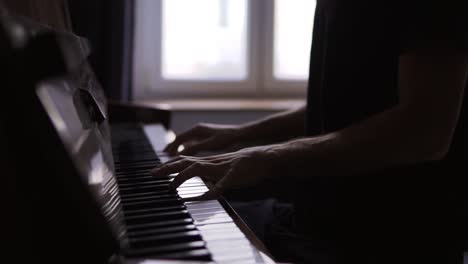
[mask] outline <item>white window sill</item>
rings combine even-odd
[[[176,111],[281,111],[300,107],[305,104],[305,99],[249,99],[182,99],[160,100],[139,100],[135,101],[136,104],[143,105]]]

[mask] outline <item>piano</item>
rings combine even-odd
[[[168,184],[175,175],[157,179],[149,174],[150,170],[170,158],[161,150],[175,135],[169,130],[170,112],[162,110],[108,102],[86,60],[90,50],[85,40],[71,34],[52,32],[29,21],[3,14],[1,18],[0,35],[2,46],[0,63],[4,77],[4,95],[6,99],[2,106],[0,133],[3,142],[10,143],[3,146],[3,153],[8,153],[2,161],[6,175],[8,195],[15,205],[4,217],[12,228],[6,232],[12,238],[10,254],[19,262],[47,263],[171,263],[179,261],[225,263],[273,263],[264,247],[224,199],[194,202],[184,202],[183,198],[193,197],[208,191],[208,186],[199,178],[190,179],[174,192],[169,191]]]

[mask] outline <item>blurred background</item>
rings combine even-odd
[[[110,0],[1,0],[8,6],[17,12],[28,15],[60,30],[69,30],[90,40],[93,50],[90,62],[109,99],[171,109],[173,113],[172,128],[177,132],[184,130],[199,122],[238,123],[249,121],[275,112],[300,106],[305,102],[315,8],[315,0]]]

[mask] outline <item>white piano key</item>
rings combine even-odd
[[[244,239],[245,237],[246,236],[242,233],[236,232],[231,233],[221,232],[219,233],[204,233],[202,234],[203,238],[207,241],[228,240],[235,239]]]
[[[205,184],[201,183],[188,183],[190,184],[185,184],[182,186],[178,187],[178,190],[182,189],[193,188],[202,187],[207,188]]]
[[[204,186],[196,186],[194,187],[190,186],[188,187],[182,187],[177,189],[178,192],[196,191],[201,191],[205,192],[209,189]]]
[[[184,199],[186,199],[198,197],[204,194],[206,192],[198,192],[200,193],[196,193],[180,194],[179,196]]]
[[[227,218],[231,219],[231,217],[225,211],[221,212],[217,211],[219,212],[212,212],[214,213],[206,212],[190,212],[193,218],[196,220],[202,221],[215,218]]]
[[[244,251],[244,253],[232,255],[226,255],[218,254],[214,257],[214,261],[218,263],[256,263],[255,261],[255,257],[253,253],[245,253]]]
[[[191,206],[198,207],[206,205],[217,205],[221,206],[221,205],[218,201],[214,200],[210,200],[206,201],[197,201],[187,202],[187,206]]]
[[[188,188],[200,186],[206,187],[207,186],[203,183],[195,182],[185,182],[184,184],[178,187],[178,189],[183,188]]]
[[[186,202],[185,204],[204,240],[207,244],[207,249],[212,253],[213,259],[216,263],[274,263],[267,257],[256,249],[250,242],[244,234],[237,226],[221,204],[216,200],[202,201]],[[145,125],[144,130],[152,145],[156,152],[160,153],[168,143],[172,141],[174,137],[174,133],[169,133],[160,125]],[[183,198],[191,198],[205,193],[208,189],[202,179],[198,177],[194,177],[183,184],[178,188],[179,195]],[[168,161],[170,157],[163,155],[159,155],[162,162]]]
[[[235,233],[239,233],[243,235],[243,233],[239,230],[241,229],[235,228],[224,228],[222,229],[203,229],[203,232],[206,234],[213,235],[222,234]],[[245,238],[245,235],[244,236]]]
[[[203,187],[196,187],[190,188],[186,187],[188,188],[181,188],[177,189],[178,194],[179,193],[196,192],[207,192],[208,190],[207,188]]]
[[[167,144],[171,142],[175,139],[175,134],[172,132],[165,129],[162,125],[156,124],[154,125],[147,125],[143,126],[143,128],[153,148],[157,153],[162,152]]]
[[[218,251],[227,250],[232,247],[233,248],[248,246],[251,246],[251,244],[248,240],[247,238],[242,238],[238,239],[235,239],[227,241],[206,241],[210,246],[212,249],[218,252]],[[202,232],[201,232],[202,234],[204,233]]]
[[[197,228],[201,231],[217,230],[219,229],[223,230],[238,229],[238,228],[234,222],[230,223],[226,223],[213,225],[204,226],[200,226]]]
[[[193,184],[202,184],[206,186],[203,181],[199,178],[197,177],[193,177],[195,178],[192,178],[183,183],[181,186],[185,186],[184,185],[192,183]]]
[[[194,219],[195,220],[194,222],[197,227],[201,225],[219,224],[220,223],[228,223],[233,222],[232,219],[224,218],[213,218],[206,220],[202,221],[198,221]]]
[[[192,214],[215,213],[219,213],[224,212],[226,211],[222,208],[192,208],[188,207]]]

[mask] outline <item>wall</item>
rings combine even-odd
[[[210,123],[229,124],[239,124],[261,118],[276,112],[272,110],[270,111],[262,111],[258,110],[254,111],[239,111],[225,110],[223,111],[173,111],[172,116],[172,121],[171,128],[177,133],[184,131],[192,127],[200,122]]]

